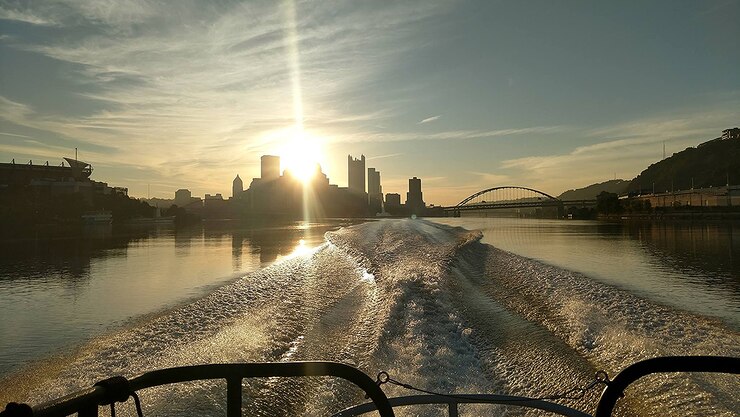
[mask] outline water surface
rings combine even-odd
[[[3,307],[3,318],[0,322],[0,375],[61,348],[72,346],[112,328],[119,327],[130,319],[159,312],[201,296],[247,273],[269,265],[283,258],[324,243],[324,232],[352,223],[342,220],[315,223],[295,222],[280,224],[247,225],[234,222],[216,222],[183,229],[168,227],[133,229],[114,229],[109,226],[88,228],[60,234],[34,236],[24,239],[0,240],[0,303]]]
[[[649,222],[615,223],[595,221],[575,221],[491,218],[451,218],[436,220],[441,223],[483,230],[483,242],[508,251],[566,269],[580,272],[599,281],[625,289],[657,302],[702,315],[719,318],[736,330],[740,330],[740,224],[729,222],[705,223],[679,222]]]
[[[730,326],[732,315],[705,314],[686,300],[671,304],[654,295],[655,283],[631,279],[619,281],[609,271],[615,263],[594,262],[565,267],[486,243],[492,235],[485,220],[451,219],[447,222],[466,222],[465,229],[428,221],[407,219],[370,222],[334,230],[290,256],[220,284],[207,294],[172,302],[172,306],[138,320],[128,322],[81,342],[77,350],[49,355],[0,380],[0,402],[14,400],[36,403],[88,386],[112,374],[133,375],[156,368],[205,363],[300,360],[332,360],[352,364],[372,376],[383,369],[398,380],[429,390],[460,393],[481,392],[536,396],[551,395],[587,385],[600,368],[613,375],[633,362],[656,356],[699,354],[740,356],[740,334]],[[646,381],[621,401],[619,416],[732,416],[740,406],[736,379],[669,375]],[[324,379],[270,379],[245,383],[244,405],[247,416],[329,415],[364,398],[346,385]],[[224,384],[198,382],[141,391],[145,415],[224,415]],[[632,256],[632,234],[611,234],[620,244],[599,246],[594,242],[611,239],[589,231],[598,224],[583,224],[587,231],[571,235],[580,248],[609,248],[613,256]],[[580,400],[563,400],[565,404],[592,413],[599,391],[593,390]],[[204,239],[203,246],[227,247],[233,253],[245,253],[227,240]],[[398,415],[445,415],[443,410],[426,408],[422,411],[411,409]],[[583,267],[606,264],[603,275],[588,275]],[[567,230],[577,224],[563,222],[563,229],[542,221],[543,230]],[[512,230],[540,227],[536,223],[509,223]],[[388,395],[410,394],[398,386],[385,386]],[[551,234],[550,243],[570,244],[559,232]],[[466,408],[474,416],[494,411]],[[730,309],[735,296],[731,293],[723,298]],[[682,281],[681,266],[669,268]]]

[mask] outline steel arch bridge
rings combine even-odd
[[[564,205],[563,201],[546,193],[532,188],[519,186],[498,186],[479,191],[464,199],[455,206],[443,207],[446,213],[458,216],[461,211],[490,210],[497,209],[533,208],[552,207],[558,208],[560,211]]]

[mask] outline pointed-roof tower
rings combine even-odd
[[[232,192],[232,197],[235,199],[239,198],[240,196],[243,192],[243,182],[239,176],[238,173],[237,175],[233,181]]]

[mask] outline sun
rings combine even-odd
[[[290,174],[304,183],[310,182],[317,173],[317,166],[323,158],[320,141],[318,139],[303,132],[294,132],[279,153],[284,170],[289,172]]]

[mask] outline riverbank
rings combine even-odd
[[[740,212],[712,211],[683,211],[657,212],[649,213],[632,213],[610,214],[599,214],[597,218],[601,220],[655,221],[672,221],[676,220],[683,221],[740,221]]]

